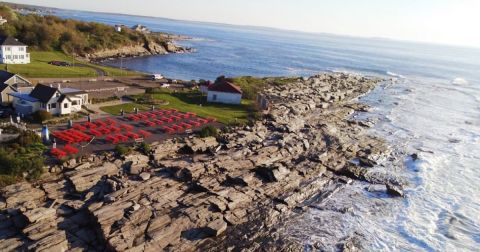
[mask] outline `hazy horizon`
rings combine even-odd
[[[212,0],[207,2],[203,0],[184,0],[180,2],[170,3],[163,0],[153,2],[148,0],[135,1],[131,0],[116,1],[110,0],[104,0],[93,5],[82,1],[72,0],[12,0],[7,2],[84,11],[105,12],[115,14],[122,14],[148,16],[198,22],[210,22],[231,25],[251,26],[290,30],[312,33],[326,33],[340,35],[408,41],[480,48],[480,33],[475,33],[475,24],[480,23],[480,16],[475,14],[480,12],[480,2],[473,0],[461,0],[453,2],[446,0],[435,1],[431,0],[417,1],[408,0],[403,3],[388,3],[378,0],[368,0],[358,3],[353,0],[344,0],[345,5],[329,1],[298,0],[296,5],[289,1],[273,4],[274,0],[265,0],[261,2],[243,1],[232,0],[228,1]],[[229,15],[218,15],[223,12]],[[169,8],[160,8],[167,5]],[[152,4],[159,8],[153,8]]]

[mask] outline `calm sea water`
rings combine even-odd
[[[367,241],[366,250],[399,251],[477,251],[480,246],[480,135],[480,49],[402,42],[386,40],[336,36],[324,34],[310,34],[269,29],[178,21],[155,18],[71,11],[57,11],[58,16],[105,23],[130,25],[143,24],[152,30],[192,36],[194,40],[180,43],[197,48],[197,53],[181,55],[154,56],[122,60],[125,67],[151,73],[161,73],[171,78],[188,79],[213,79],[220,75],[235,76],[245,75],[260,76],[305,76],[322,71],[343,71],[394,78],[394,82],[386,82],[361,100],[375,106],[373,113],[358,116],[371,117],[380,120],[371,133],[383,136],[391,142],[401,161],[388,170],[408,179],[409,183],[405,199],[394,199],[367,191],[363,183],[354,183],[339,199],[353,206],[353,214],[337,214],[313,209],[295,221],[291,233],[308,243],[322,242],[327,245],[329,236],[347,236],[358,232]],[[417,152],[421,158],[417,161],[411,161],[407,156]],[[120,66],[120,61],[113,61],[106,64]],[[333,227],[338,228],[325,235]]]

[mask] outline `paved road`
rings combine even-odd
[[[81,63],[75,63],[75,65],[73,66],[82,67],[90,68],[96,71],[97,77],[100,77],[107,76],[107,73],[102,69],[98,67],[94,66]]]

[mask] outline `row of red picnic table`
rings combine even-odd
[[[73,147],[70,145],[66,145],[62,148],[52,148],[50,151],[51,154],[57,158],[61,158],[66,156],[69,154],[76,155],[79,151],[78,149]]]

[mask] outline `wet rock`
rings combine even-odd
[[[390,195],[397,197],[404,197],[404,192],[403,187],[402,185],[397,183],[393,183],[391,182],[386,184],[387,192]]]

